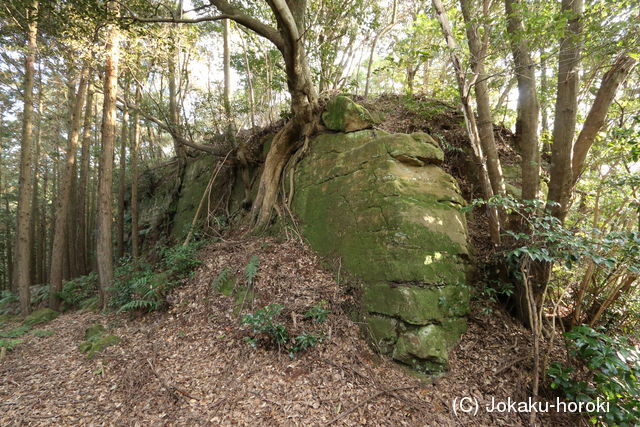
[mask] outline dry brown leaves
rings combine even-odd
[[[0,424],[61,425],[107,424],[112,425],[212,425],[231,424],[254,425],[323,425],[333,421],[337,425],[522,425],[528,417],[515,414],[490,414],[481,412],[476,416],[457,416],[451,411],[453,398],[473,395],[484,402],[491,397],[524,399],[528,397],[531,360],[527,333],[498,311],[493,316],[475,317],[451,359],[451,373],[433,384],[423,383],[393,362],[374,353],[362,337],[359,326],[350,319],[346,311],[355,303],[310,250],[297,241],[279,242],[269,237],[210,245],[201,252],[203,263],[191,281],[172,295],[173,306],[168,312],[151,314],[138,319],[87,312],[67,313],[45,326],[56,334],[45,338],[30,337],[0,364]],[[322,300],[328,301],[332,314],[319,328],[328,336],[322,344],[294,358],[274,350],[252,349],[246,343],[231,298],[208,290],[213,279],[226,267],[242,270],[253,254],[260,257],[260,269],[255,282],[257,298],[247,312],[275,302],[287,306],[287,326],[295,330],[291,318]],[[99,321],[123,339],[120,345],[108,348],[94,360],[89,360],[77,350],[86,326]],[[554,415],[541,418],[545,425],[575,423]],[[522,363],[504,369],[513,359],[525,356]]]

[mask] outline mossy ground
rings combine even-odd
[[[79,344],[78,348],[81,352],[86,353],[88,358],[92,359],[106,348],[110,346],[119,344],[120,339],[117,335],[108,334],[105,327],[100,324],[95,324],[88,327],[85,332],[85,340]]]

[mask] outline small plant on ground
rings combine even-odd
[[[258,310],[254,313],[246,314],[241,320],[241,324],[249,326],[253,335],[246,340],[255,348],[260,341],[268,345],[272,344],[276,344],[279,348],[285,345],[289,339],[289,335],[285,325],[275,320],[282,311],[284,306],[280,304],[272,304]]]
[[[583,369],[579,371],[559,363],[552,364],[547,373],[552,379],[551,388],[561,390],[568,400],[579,402],[594,402],[598,399],[609,403],[609,410],[603,413],[594,412],[590,414],[592,423],[601,422],[608,425],[636,425],[640,419],[640,351],[627,343],[625,339],[612,337],[585,326],[577,326],[564,335],[566,336],[570,355],[583,365]]]
[[[293,338],[293,344],[290,349],[289,352],[290,357],[293,358],[295,353],[306,350],[315,346],[324,340],[324,336],[323,335],[304,333]]]
[[[227,296],[230,296],[233,290],[235,284],[234,280],[233,271],[230,267],[225,267],[216,277],[211,284],[211,287],[216,290]]]
[[[17,339],[0,339],[0,348],[2,348],[10,351],[14,349],[20,344],[24,341],[23,340]]]
[[[326,320],[331,311],[325,308],[326,304],[326,301],[319,301],[321,302],[311,307],[304,313],[303,317],[306,319],[311,319],[316,322],[320,323]]]
[[[272,304],[262,308],[253,313],[246,314],[241,320],[241,324],[249,326],[251,335],[244,339],[254,348],[261,346],[269,348],[276,347],[280,350],[285,349],[292,359],[297,353],[308,349],[323,341],[324,336],[320,334],[315,334],[304,332],[302,334],[292,337],[285,325],[277,319],[285,307],[280,304]],[[313,307],[324,311],[317,310],[312,312],[311,316],[304,316],[305,319],[313,319],[319,322],[324,321],[329,311],[323,308],[319,304]]]
[[[116,269],[114,285],[111,290],[112,294],[110,306],[120,312],[127,311],[150,312],[166,307],[166,295],[184,279],[192,275],[196,267],[202,263],[195,255],[200,245],[198,241],[185,246],[181,245],[160,250],[161,260],[155,266],[146,262],[127,259]]]
[[[259,267],[260,261],[258,257],[254,255],[251,258],[249,262],[245,268],[245,276],[246,282],[248,286],[252,286],[254,279],[257,274]]]
[[[86,329],[85,334],[85,341],[81,342],[78,347],[80,351],[87,354],[88,358],[92,359],[99,353],[109,346],[116,345],[120,342],[120,338],[114,335],[108,334],[106,333],[106,329],[100,324],[95,324]]]

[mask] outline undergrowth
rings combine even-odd
[[[275,348],[287,351],[290,357],[294,358],[296,353],[304,351],[315,346],[324,340],[324,335],[311,333],[304,331],[300,334],[292,337],[286,326],[278,319],[281,315],[284,308],[283,304],[271,304],[260,309],[253,313],[249,313],[243,316],[241,320],[241,324],[248,327],[250,335],[244,338],[251,347]],[[313,306],[306,311],[303,317],[306,320],[311,320],[315,322],[323,322],[331,311],[324,308],[325,304],[323,300],[320,304]]]

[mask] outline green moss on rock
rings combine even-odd
[[[92,359],[106,348],[110,346],[117,345],[121,340],[118,336],[106,333],[106,330],[104,326],[100,324],[96,324],[89,327],[85,330],[85,336],[86,340],[80,343],[78,347],[81,352],[86,353],[88,358]]]
[[[173,218],[172,235],[174,238],[179,240],[185,237],[189,231],[199,203],[206,189],[212,173],[216,160],[213,156],[207,155],[196,158],[191,161],[186,167],[181,191],[176,208],[175,214]]]
[[[375,347],[381,352],[385,354],[389,353],[393,351],[393,347],[396,342],[398,337],[398,333],[397,331],[399,322],[395,319],[376,315],[370,315],[366,318],[369,330],[370,337]]]
[[[100,324],[96,324],[89,326],[85,331],[85,340],[89,341],[95,337],[99,337],[100,335],[104,334],[106,330],[104,326]]]
[[[460,286],[433,287],[427,288],[404,285],[391,285],[387,283],[379,283],[366,286],[364,292],[363,302],[366,310],[371,313],[376,313],[399,318],[410,324],[417,325],[424,325],[435,322],[441,322],[452,316],[461,316],[467,314],[469,307],[469,295],[466,287]]]
[[[466,220],[460,209],[464,202],[455,180],[438,166],[445,157],[437,142],[427,134],[389,134],[372,130],[362,131],[321,135],[312,142],[310,152],[301,162],[296,172],[296,191],[292,206],[300,218],[303,232],[313,248],[322,255],[341,258],[343,269],[364,281],[362,308],[368,329],[367,334],[381,352],[395,355],[395,359],[423,372],[441,371],[446,362],[447,352],[461,334],[459,326],[465,324],[463,317],[469,311],[469,294],[465,285],[469,270],[469,253]]]
[[[58,317],[60,313],[51,309],[47,308],[43,308],[38,310],[37,310],[32,313],[25,318],[23,324],[28,326],[32,326],[38,324],[46,323]]]
[[[369,128],[373,126],[374,120],[370,113],[363,107],[357,104],[349,98],[343,95],[339,95],[330,100],[325,107],[325,111],[322,115],[323,122],[328,129],[344,132],[351,132]]]

